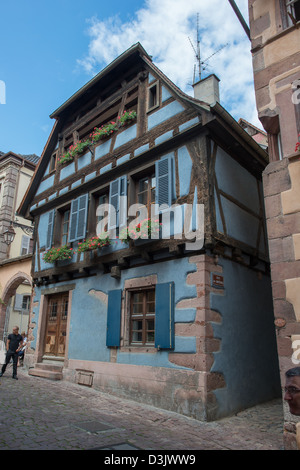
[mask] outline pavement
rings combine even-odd
[[[214,422],[205,423],[174,413],[113,396],[88,387],[68,382],[64,380],[56,381],[30,376],[25,368],[18,368],[18,380],[13,380],[9,369],[0,379],[0,450],[102,450],[115,457],[122,451],[128,452],[139,450],[160,452],[175,451],[187,453],[190,460],[196,451],[207,450],[283,450],[283,409],[281,400],[276,400],[254,407],[230,417]],[[164,466],[165,462],[156,462]]]

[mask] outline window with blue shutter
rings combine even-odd
[[[110,183],[109,203],[114,209],[109,211],[108,218],[108,229],[111,230],[116,228],[125,226],[127,222],[127,176],[123,176]]]
[[[53,235],[53,231],[55,215],[55,210],[53,210],[49,212],[48,219],[47,231],[46,244],[46,250],[48,250],[52,247]]]
[[[71,242],[77,241],[84,238],[86,233],[86,229],[88,206],[88,194],[85,194],[72,201],[71,205],[70,216],[69,238],[68,241]]]
[[[121,318],[121,312],[122,292],[121,288],[116,290],[112,290],[108,292],[108,298],[107,321],[107,328],[106,343],[107,347],[119,347],[120,345]]]
[[[155,203],[159,206],[165,206],[164,208],[160,208],[158,212],[163,212],[169,208],[172,204],[173,175],[172,164],[172,160],[173,162],[171,155],[163,158],[155,163],[156,183]]]
[[[174,323],[174,297],[175,291],[173,282],[156,284],[155,307],[155,346],[159,349],[173,349],[174,347],[175,336]]]
[[[30,245],[30,237],[26,236],[27,235],[22,235],[21,248],[20,255],[25,255],[29,253]]]

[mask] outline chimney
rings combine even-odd
[[[219,89],[219,84],[220,80],[216,75],[212,74],[207,77],[199,81],[193,85],[194,91],[194,98],[195,98],[208,104],[211,105],[215,104],[216,102],[220,102]]]

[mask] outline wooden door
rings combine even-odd
[[[64,357],[65,353],[68,306],[68,294],[64,293],[64,294],[49,296],[48,301],[47,316],[47,320],[45,340],[45,347],[44,354],[48,356],[53,356]]]

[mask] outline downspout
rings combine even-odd
[[[236,4],[234,0],[229,0],[229,2],[231,5],[235,13],[241,24],[247,35],[249,39],[251,41],[250,30],[245,20]]]

